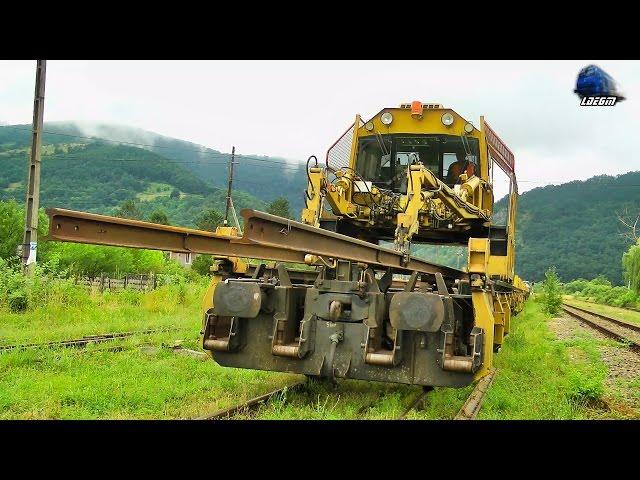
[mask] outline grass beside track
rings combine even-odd
[[[210,359],[178,354],[170,347],[178,341],[186,348],[200,350],[200,303],[204,286],[191,284],[184,286],[167,286],[148,293],[129,291],[97,293],[77,292],[83,300],[65,305],[51,305],[21,314],[0,312],[0,343],[5,344],[37,342],[77,338],[85,335],[178,326],[182,330],[135,336],[80,348],[58,348],[0,353],[0,419],[79,419],[190,418],[218,408],[225,408],[269,390],[281,387],[291,381],[291,375],[221,368]]]
[[[179,340],[185,348],[200,350],[200,301],[204,286],[191,285],[186,287],[168,286],[149,293],[128,292],[87,294],[79,301],[17,314],[0,312],[0,340],[2,344],[50,341],[108,332],[168,327],[187,327],[183,330],[136,336],[81,348],[58,348],[0,353],[0,419],[56,418],[73,419],[191,418],[240,403],[250,398],[295,382],[302,377],[286,374],[222,368],[209,359],[177,354],[169,347]],[[529,301],[524,311],[512,321],[512,330],[501,353],[496,356],[497,375],[479,414],[479,418],[530,419],[600,418],[601,412],[593,407],[602,393],[606,369],[599,357],[597,341],[587,333],[569,341],[555,339],[537,303]],[[287,392],[251,414],[251,418],[272,419],[395,419],[420,391],[419,387],[341,380],[336,390],[320,382],[301,392]],[[425,410],[408,412],[408,419],[449,419],[454,417],[471,390],[470,386],[463,389],[438,389],[428,394]]]

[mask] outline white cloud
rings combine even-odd
[[[416,99],[439,102],[453,108],[476,124],[482,114],[515,153],[521,192],[547,182],[558,183],[605,173],[612,174],[640,169],[640,158],[636,153],[636,127],[640,118],[640,62],[634,61],[581,61],[48,61],[45,113],[47,121],[75,120],[81,122],[125,124],[197,143],[226,152],[235,144],[239,153],[278,156],[301,161],[313,153],[322,159],[328,147],[352,121],[357,112],[368,118],[384,107]],[[0,66],[0,122],[30,123],[35,67],[34,61],[1,61]],[[580,108],[577,96],[572,92],[578,70],[589,62],[599,64],[619,82],[629,99],[612,108]]]

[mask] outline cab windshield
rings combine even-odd
[[[459,175],[464,173],[472,163],[474,172],[478,172],[479,147],[478,140],[472,137],[449,135],[418,135],[397,134],[393,135],[375,135],[359,138],[356,172],[364,179],[383,189],[389,189],[397,193],[406,193],[407,187],[407,173],[408,165],[420,162],[440,179],[450,186],[457,184]]]

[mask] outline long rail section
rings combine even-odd
[[[471,420],[475,419],[483,403],[485,395],[493,382],[496,373],[496,369],[493,369],[489,374],[480,379],[471,393],[458,413],[454,418],[454,420]]]
[[[469,275],[464,271],[429,262],[413,257],[405,261],[399,252],[340,234],[250,209],[241,210],[244,221],[244,233],[242,237],[226,236],[210,232],[180,227],[168,226],[140,221],[62,209],[50,208],[47,212],[50,222],[49,240],[151,249],[169,251],[262,259],[282,262],[305,263],[305,257],[309,254],[331,259],[340,259],[363,263],[375,269],[390,269],[398,273],[417,273],[429,275],[440,273],[447,279],[466,279]]]
[[[80,338],[38,343],[19,344],[7,345],[0,345],[0,353],[15,350],[38,349],[64,347],[83,347],[91,343],[100,343],[128,337],[136,335],[147,335],[155,333],[183,330],[183,328],[159,328],[125,332],[118,332],[85,336]]]
[[[635,352],[640,354],[640,344],[638,332],[640,332],[640,326],[616,319],[584,309],[572,306],[568,304],[563,304],[563,309],[566,313],[609,337],[622,342]]]

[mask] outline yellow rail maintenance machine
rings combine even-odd
[[[210,254],[216,256],[214,275],[203,302],[202,346],[222,366],[300,373],[311,377],[346,378],[435,386],[462,387],[491,371],[493,359],[509,331],[511,316],[520,311],[529,289],[514,273],[517,193],[513,154],[481,117],[479,128],[443,105],[414,102],[395,108],[385,108],[365,123],[357,115],[354,123],[330,148],[323,163],[312,157],[307,162],[308,183],[301,223],[253,210],[242,210],[244,234],[223,226],[215,233],[50,208],[50,239],[66,241]],[[421,243],[464,245],[468,247],[468,267],[463,270],[443,266],[411,256],[411,245]],[[506,225],[494,225],[492,171],[496,166],[505,172],[510,182]],[[251,266],[242,258],[262,259],[266,262]],[[394,242],[391,248],[380,245],[380,241]],[[302,264],[302,268],[290,268],[289,263]]]

